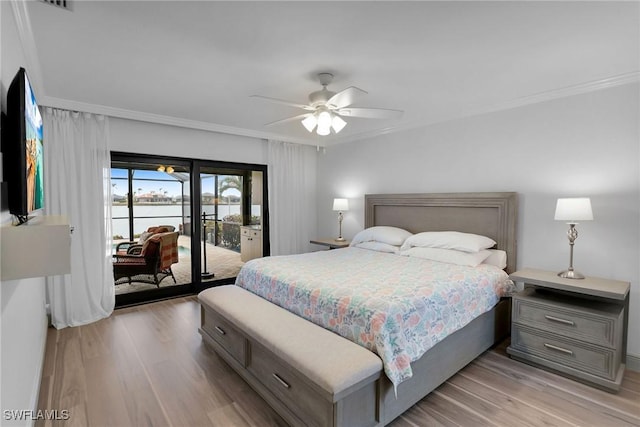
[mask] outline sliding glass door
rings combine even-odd
[[[125,305],[196,292],[208,287],[233,282],[242,265],[249,259],[269,255],[268,212],[266,201],[266,166],[112,153],[112,168],[111,172],[112,198],[114,278],[117,306]]]
[[[269,250],[264,251],[263,242],[253,237],[261,233],[265,223],[263,219],[265,208],[262,201],[264,171],[240,165],[233,168],[228,165],[222,166],[208,162],[200,162],[199,171],[202,240],[201,249],[201,283],[216,280],[227,280],[235,277],[244,263],[250,258],[267,255]],[[254,236],[247,241],[246,236],[249,229]],[[253,251],[253,256],[247,257],[248,251]],[[258,245],[254,250],[250,247]]]
[[[112,194],[112,220],[114,267],[114,281],[117,302],[131,303],[186,293],[192,291],[191,235],[188,231],[191,220],[191,173],[189,164],[164,164],[157,161],[149,162],[124,158],[120,160],[112,160],[111,176]]]

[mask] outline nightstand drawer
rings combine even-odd
[[[544,331],[526,327],[521,325],[513,325],[511,345],[515,350],[572,368],[576,369],[589,374],[599,376],[614,381],[618,372],[620,356],[616,350],[593,345]]]
[[[552,294],[541,292],[531,288],[513,297],[513,306],[512,319],[515,323],[550,332],[594,344],[610,347],[619,347],[622,337],[622,322],[624,311],[624,306],[592,301],[559,294]]]

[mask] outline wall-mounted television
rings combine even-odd
[[[7,183],[8,201],[9,212],[17,217],[19,223],[27,222],[29,214],[44,207],[44,168],[43,145],[43,129],[42,120],[35,97],[26,72],[24,68],[20,68],[9,87],[7,94],[7,102],[6,133],[3,132],[2,144],[3,162],[3,180]]]

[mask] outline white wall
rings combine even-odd
[[[265,141],[260,139],[211,132],[116,118],[110,118],[110,133],[111,147],[113,151],[203,159],[243,163],[266,164],[267,160],[267,145]]]
[[[31,419],[15,420],[6,420],[4,410],[36,410],[46,340],[47,322],[45,307],[45,284],[43,278],[29,279],[0,282],[0,384],[0,404],[2,411],[0,425],[32,425]],[[2,57],[0,62],[2,111],[6,113],[5,105],[7,89],[19,67],[24,66],[24,58],[20,46],[15,22],[8,2],[0,2],[1,35],[0,42]],[[10,221],[9,211],[3,210],[0,214],[0,226],[6,226]]]
[[[631,281],[631,291],[628,353],[640,357],[640,154],[638,83],[613,88],[392,134],[358,142],[329,147],[318,163],[319,234],[331,236],[337,232],[336,214],[331,211],[331,200],[338,196],[350,198],[350,210],[345,214],[343,233],[348,239],[364,227],[364,193],[515,191],[519,193],[518,266],[560,271],[568,267],[569,249],[566,235],[567,225],[553,220],[556,198],[561,197],[590,196],[595,220],[577,225],[580,235],[575,244],[574,266],[586,275]]]

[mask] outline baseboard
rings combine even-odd
[[[640,357],[639,355],[635,355],[627,354],[626,359],[626,367],[629,371],[630,370],[637,372],[640,372]]]

